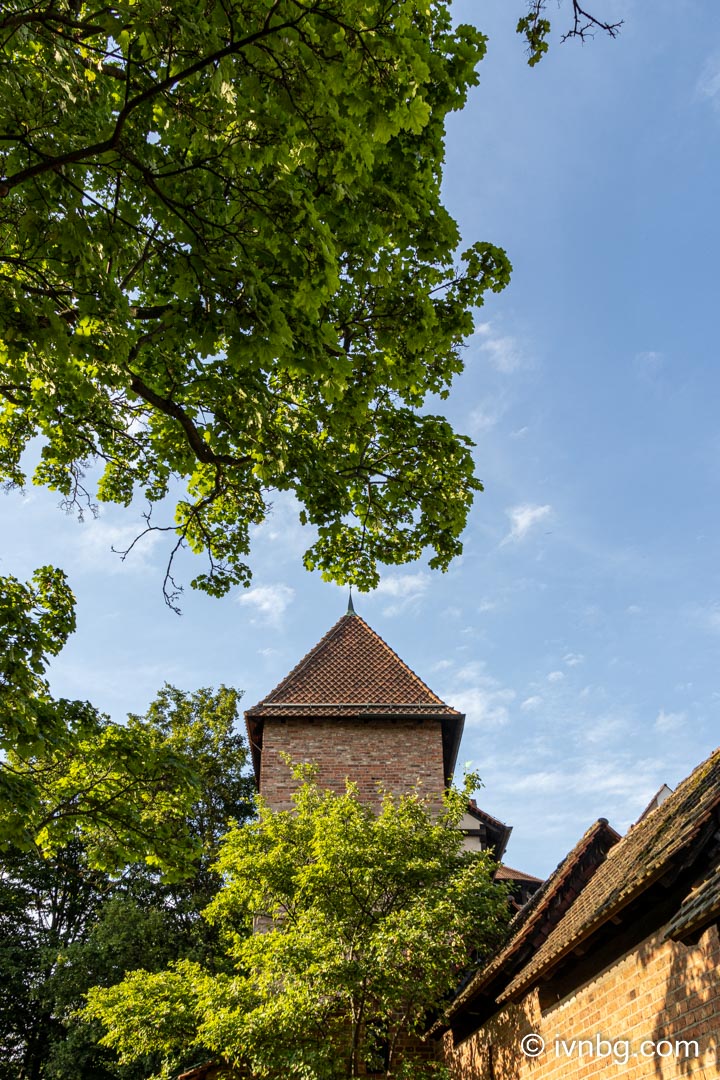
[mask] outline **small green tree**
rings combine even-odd
[[[472,957],[490,950],[502,934],[507,914],[506,892],[491,881],[494,867],[489,854],[465,854],[457,824],[468,795],[454,791],[439,817],[415,793],[398,798],[385,794],[378,812],[360,802],[353,784],[340,796],[320,790],[307,775],[297,792],[293,811],[273,812],[260,800],[258,821],[233,829],[222,843],[218,865],[224,884],[205,915],[221,931],[234,974],[211,972],[201,965],[184,961],[159,974],[136,971],[115,987],[91,991],[86,1014],[107,1027],[102,1043],[117,1050],[124,1063],[152,1050],[164,1053],[168,1076],[178,1066],[209,1055],[258,1077],[338,1080],[371,1071],[422,1077],[431,1068],[411,1041],[421,1035],[429,1014],[453,988]],[[265,932],[247,933],[261,916]]]

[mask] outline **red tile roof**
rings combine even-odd
[[[500,830],[507,830],[512,831],[512,827],[506,825],[498,819],[492,816],[478,806],[474,798],[469,800],[467,812],[478,820],[490,825]]]
[[[453,773],[465,716],[442,701],[359,615],[349,612],[342,617],[285,678],[263,700],[245,712],[256,777],[259,773],[263,721],[268,718],[312,717],[323,718],[383,717],[402,716],[441,720],[446,777]]]
[[[361,617],[354,613],[342,617],[320,641],[266,698],[247,711],[247,715],[286,715],[299,707],[311,707],[316,715],[342,715],[347,708],[370,710],[379,708],[407,713],[461,715],[448,706],[420,679]]]
[[[541,884],[543,880],[537,877],[515,869],[504,864],[499,865],[495,874],[495,880],[504,881],[534,882]]]
[[[687,858],[687,850],[702,844],[708,830],[713,831],[713,817],[720,807],[720,748],[688,776],[666,800],[636,823],[611,851],[564,916],[535,954],[498,998],[499,1002],[517,997],[559,961],[667,872],[679,856]]]
[[[519,910],[510,922],[510,936],[495,956],[468,979],[451,1002],[445,1014],[431,1029],[430,1035],[437,1036],[450,1027],[462,1026],[465,1013],[477,1016],[477,1010],[485,1011],[488,1017],[499,1010],[495,1000],[515,974],[542,944],[567,911],[587,880],[593,876],[611,848],[621,838],[603,817],[586,832],[553,872]],[[473,1030],[478,1026],[475,1021],[471,1026]]]
[[[494,858],[498,860],[502,859],[508,844],[513,827],[505,824],[478,807],[475,798],[468,801],[467,813],[483,825],[486,831],[486,838],[494,850]],[[473,830],[466,830],[472,835]]]

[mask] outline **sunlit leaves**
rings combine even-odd
[[[10,482],[21,483],[21,453],[31,436],[39,435],[45,447],[36,478],[78,504],[84,497],[76,482],[82,462],[100,459],[106,468],[95,497],[127,504],[136,493],[155,503],[185,486],[173,523],[179,540],[210,559],[194,583],[218,595],[249,578],[250,525],[263,519],[272,489],[293,490],[322,541],[307,558],[328,576],[367,587],[377,579],[377,561],[406,562],[426,550],[443,569],[455,554],[477,484],[465,441],[452,435],[418,455],[405,437],[404,409],[414,410],[419,428],[427,394],[444,394],[462,367],[461,346],[485,291],[504,286],[510,267],[501,249],[485,245],[458,261],[459,229],[439,201],[446,113],[462,106],[486,47],[482,34],[467,25],[453,28],[446,5],[406,0],[323,0],[309,8],[291,0],[157,4],[156,0],[125,0],[111,10],[90,2],[60,16],[27,17],[19,2],[5,6],[0,108],[3,119],[0,278],[0,322],[7,351],[0,359],[0,471]],[[451,527],[440,525],[445,498],[453,502]]]
[[[0,751],[6,752],[10,749],[32,750],[45,745],[55,746],[63,743],[65,729],[54,717],[45,674],[50,657],[58,654],[75,628],[74,598],[63,572],[53,567],[43,567],[34,572],[31,582],[23,583],[10,576],[0,578]]]
[[[360,802],[351,784],[342,796],[319,790],[303,767],[293,812],[273,812],[261,802],[259,821],[231,830],[222,845],[218,867],[225,882],[206,915],[221,930],[235,975],[217,974],[184,963],[151,977],[137,971],[116,988],[91,992],[88,1013],[107,1029],[103,1041],[128,1062],[151,1050],[172,1059],[184,1051],[189,1062],[203,1053],[242,1066],[258,1077],[298,1076],[334,1080],[380,1069],[382,1049],[388,1075],[400,1075],[404,1037],[422,1033],[427,1014],[454,986],[472,954],[480,955],[492,947],[503,933],[507,910],[505,892],[492,883],[493,863],[485,854],[462,854],[462,834],[455,828],[467,802],[467,792],[453,792],[439,818],[415,793],[398,799],[387,795],[375,810]],[[432,1067],[410,1051],[406,1053],[407,1076],[430,1076]],[[265,932],[248,934],[258,916],[264,919]]]

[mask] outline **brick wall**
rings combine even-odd
[[[445,1036],[446,1059],[456,1080],[584,1080],[589,1078],[622,1076],[626,1080],[718,1080],[720,1076],[720,944],[717,927],[711,927],[694,947],[661,940],[661,933],[655,934],[573,994],[541,1014],[536,990],[519,1005],[510,1005],[464,1042],[454,1048],[451,1032]],[[544,1038],[547,1049],[536,1058],[524,1057],[520,1049],[521,1038],[532,1031]],[[698,1042],[698,1056],[691,1047],[675,1047],[675,1041]],[[659,1052],[653,1054],[649,1045],[642,1054],[641,1044],[647,1040],[655,1044]],[[572,1040],[587,1040],[593,1045],[572,1047]]]
[[[280,756],[283,752],[294,762],[313,762],[319,766],[318,782],[321,786],[340,792],[344,791],[346,777],[358,783],[360,798],[373,802],[377,797],[377,783],[394,792],[407,792],[419,782],[423,793],[438,798],[444,789],[441,722],[433,719],[294,719],[282,720],[269,718],[265,720],[261,760],[260,791],[274,809],[288,808],[294,784],[287,765]]]

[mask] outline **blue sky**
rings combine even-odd
[[[510,287],[483,308],[466,351],[467,369],[446,407],[455,425],[475,438],[478,473],[486,486],[473,511],[463,555],[444,576],[418,564],[388,571],[374,595],[356,597],[356,609],[445,700],[468,714],[460,758],[484,777],[480,805],[513,826],[508,863],[545,876],[598,815],[624,831],[664,781],[673,786],[720,742],[720,568],[717,551],[720,528],[720,378],[717,355],[720,140],[720,6],[686,0],[655,0],[651,11],[639,0],[596,0],[596,10],[626,19],[619,39],[553,46],[542,64],[530,71],[513,27],[523,9],[522,0],[476,0],[453,5],[458,19],[477,22],[490,38],[479,86],[449,128],[444,196],[468,243],[481,238],[504,245],[516,269]],[[103,507],[100,518],[80,524],[60,512],[54,495],[35,490],[3,496],[0,571],[22,577],[48,561],[66,569],[78,599],[78,631],[50,673],[55,693],[89,699],[116,718],[145,708],[164,679],[188,689],[223,683],[245,689],[247,706],[264,696],[343,613],[348,595],[302,570],[300,556],[309,543],[291,499],[278,498],[272,519],[255,533],[254,587],[219,601],[186,591],[181,619],[164,608],[161,593],[163,546],[148,543],[122,564],[111,551],[134,536],[140,513]],[[564,12],[548,11],[560,27]]]

